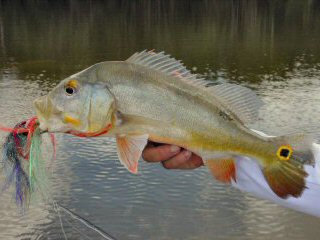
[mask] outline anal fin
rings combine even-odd
[[[132,173],[137,173],[138,169],[138,161],[141,157],[143,149],[144,149],[147,144],[148,140],[148,136],[146,133],[145,135],[125,136],[117,136],[116,140],[117,144],[117,151],[120,162]]]
[[[218,180],[225,183],[231,183],[231,179],[232,180],[236,181],[236,175],[235,160],[232,158],[224,158],[220,159],[208,159],[206,160],[206,164],[214,177]]]

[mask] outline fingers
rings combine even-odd
[[[150,143],[144,150],[142,154],[143,159],[149,162],[159,162],[167,160],[171,158],[180,152],[181,148],[173,145],[163,145],[154,147]]]
[[[187,150],[184,150],[180,152],[180,153],[168,160],[163,161],[162,163],[165,169],[193,169],[203,166],[203,162],[201,158],[201,157],[191,153],[191,152]]]
[[[144,150],[142,155],[143,159],[149,162],[161,162],[166,169],[194,169],[203,166],[203,162],[201,158],[187,150],[183,150],[183,149],[177,146],[171,145],[156,145],[150,142]]]

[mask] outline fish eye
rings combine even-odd
[[[65,88],[65,92],[69,95],[73,95],[75,93],[75,89],[72,87],[69,86]]]
[[[73,79],[69,81],[65,86],[65,91],[68,96],[70,96],[74,94],[75,93],[76,93],[78,86],[78,81],[75,79]]]

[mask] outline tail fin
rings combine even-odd
[[[298,198],[302,193],[306,187],[305,179],[308,175],[304,169],[304,165],[314,165],[314,155],[312,151],[312,138],[309,137],[302,134],[298,135],[278,137],[270,139],[277,146],[277,150],[276,154],[275,159],[272,163],[265,165],[263,171],[265,177],[270,187],[279,197],[284,198],[291,196]]]
[[[277,195],[282,198],[286,198],[292,196],[298,198],[306,187],[305,178],[308,174],[303,169],[293,165],[287,162],[282,162],[284,163],[279,163],[275,164],[276,166],[265,167],[263,170],[264,175],[270,187],[273,191]]]

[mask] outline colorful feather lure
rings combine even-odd
[[[9,134],[6,138],[3,148],[3,153],[2,160],[4,173],[6,174],[6,179],[3,187],[3,191],[10,187],[11,183],[15,185],[15,199],[18,206],[23,209],[29,205],[32,193],[38,190],[43,191],[45,186],[45,181],[46,176],[45,169],[45,163],[43,162],[41,148],[42,140],[38,120],[35,116],[30,119],[19,123],[13,128],[0,127],[0,130],[9,132]],[[50,134],[54,150],[54,157],[55,155],[55,139],[53,134]],[[28,171],[25,169],[28,164]]]

